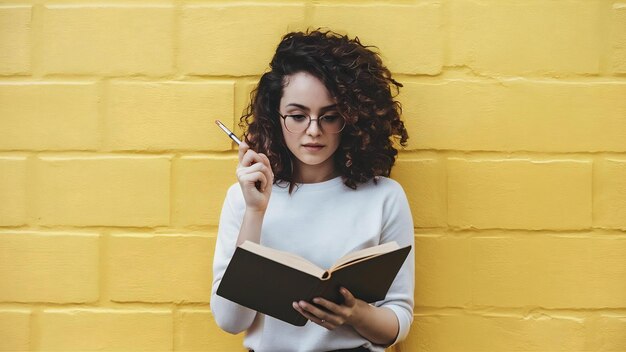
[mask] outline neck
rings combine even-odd
[[[317,183],[327,181],[336,177],[340,174],[335,170],[333,162],[319,165],[308,165],[298,162],[295,166],[294,179],[296,182],[305,184],[308,183]]]

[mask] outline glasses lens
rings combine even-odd
[[[345,125],[345,121],[343,117],[339,115],[327,115],[320,117],[320,123],[322,127],[323,131],[333,134],[339,133],[343,129]]]
[[[345,119],[339,115],[325,115],[319,118],[319,125],[324,132],[334,134],[341,132],[345,126]],[[300,133],[305,131],[309,127],[311,119],[306,115],[285,115],[284,118],[285,126],[287,130],[293,133]]]
[[[299,133],[305,131],[308,127],[310,119],[307,115],[286,115],[284,119],[286,129],[291,132],[295,133]]]

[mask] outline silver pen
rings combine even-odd
[[[218,120],[215,120],[215,122],[231,139],[238,145],[242,144],[241,143],[241,140],[231,131],[222,123]]]
[[[231,131],[222,123],[218,120],[215,120],[215,123],[233,140],[237,145],[241,145],[241,140]],[[255,188],[256,186],[257,190],[261,190],[261,181],[256,181],[255,184]]]

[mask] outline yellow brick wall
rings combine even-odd
[[[288,31],[326,25],[378,46],[390,68],[405,86],[400,96],[411,138],[392,173],[408,193],[416,227],[416,310],[410,337],[393,351],[626,351],[626,2],[605,0],[424,0],[420,1],[316,0],[260,2],[157,0],[149,1],[1,0],[0,5],[0,350],[110,350],[241,351],[242,335],[231,336],[218,330],[210,315],[211,264],[220,207],[227,187],[235,181],[236,155],[229,140],[212,123],[216,117],[233,127],[259,74],[265,70],[280,36]]]

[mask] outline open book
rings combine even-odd
[[[411,249],[411,246],[399,247],[395,241],[349,253],[341,258],[329,269],[325,270],[296,255],[263,246],[252,242],[247,241],[237,247],[218,288],[217,294],[241,305],[297,326],[304,326],[308,320],[292,307],[292,302],[302,300],[310,302],[316,297],[322,297],[339,304],[343,302],[343,297],[339,291],[339,287],[345,287],[357,298],[370,303],[383,300],[393,281]]]

